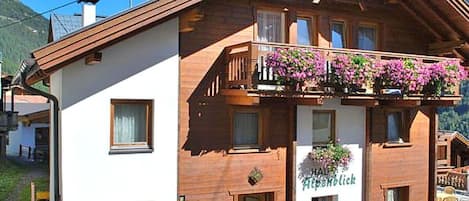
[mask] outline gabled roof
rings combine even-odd
[[[62,15],[54,13],[52,13],[50,17],[50,41],[48,42],[56,41],[69,34],[83,27],[82,24],[82,16],[77,14],[75,15]],[[96,16],[96,20],[97,22],[102,20],[106,18],[102,16]]]
[[[48,44],[33,51],[32,55],[36,63],[35,67],[28,77],[28,82],[32,83],[44,78],[64,66],[81,58],[93,52],[98,51],[119,41],[148,29],[155,25],[163,22],[178,14],[182,11],[202,1],[203,0],[162,0],[156,1],[154,0],[96,23],[78,30],[57,41]]]
[[[437,135],[438,135],[438,141],[452,141],[455,139],[459,140],[461,143],[466,145],[469,150],[469,139],[468,139],[463,135],[460,133],[456,131],[439,131]]]

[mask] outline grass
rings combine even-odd
[[[48,191],[49,187],[49,178],[47,177],[41,177],[43,178],[39,178],[32,181],[34,182],[36,188],[36,192],[44,191]],[[21,191],[20,196],[20,201],[30,201],[31,199],[30,194],[31,196],[31,190],[30,185],[25,185]]]
[[[1,161],[0,164],[0,200],[5,200],[8,196],[10,192],[14,190],[21,177],[26,171],[26,169],[22,167],[21,166],[7,160],[5,161]]]

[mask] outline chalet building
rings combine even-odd
[[[462,99],[456,91],[428,92],[404,89],[404,86],[420,87],[414,79],[419,76],[403,78],[395,85],[379,86],[379,81],[390,77],[373,77],[376,85],[363,90],[355,83],[337,82],[339,61],[360,62],[341,66],[349,68],[354,65],[369,67],[365,72],[374,72],[382,68],[385,74],[393,65],[426,70],[449,62],[454,75],[464,75],[460,62],[467,66],[469,57],[469,7],[463,0],[362,0],[274,0],[161,0],[150,2],[82,28],[32,52],[32,58],[23,62],[21,70],[13,82],[25,86],[42,80],[50,84],[50,94],[43,94],[53,100],[51,123],[51,190],[52,200],[104,200],[263,201],[309,200],[316,201],[393,201],[434,200],[436,179],[436,107],[454,105]],[[290,60],[298,65],[315,64],[315,69],[294,76],[310,76],[306,83],[281,74],[281,54],[302,55]],[[311,77],[312,72],[321,74]],[[340,159],[330,157],[332,153]]]
[[[448,170],[469,166],[469,140],[459,132],[439,131],[437,134],[437,158],[438,172],[444,173]]]

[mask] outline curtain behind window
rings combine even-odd
[[[282,13],[278,12],[258,11],[257,16],[257,22],[258,28],[257,41],[262,42],[279,42],[277,43],[283,42],[282,35]]]
[[[387,201],[399,201],[399,191],[396,189],[390,189],[392,190],[388,190],[387,193]]]
[[[313,112],[313,143],[328,143],[331,139],[331,130],[332,132],[331,124],[332,118],[330,113],[318,112]]]
[[[234,138],[234,145],[257,145],[258,143],[258,118],[259,118],[257,113],[246,113],[236,112],[234,115],[234,132],[233,130]]]
[[[114,144],[130,144],[140,142],[146,142],[146,106],[137,104],[116,104],[114,107]]]
[[[359,27],[358,30],[358,47],[359,49],[368,50],[375,50],[376,48],[376,31],[374,28],[370,27]]]
[[[397,142],[399,141],[401,124],[402,122],[401,118],[401,114],[397,112],[393,113],[391,113],[387,115],[387,140],[393,142]]]

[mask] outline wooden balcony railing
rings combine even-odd
[[[460,190],[469,191],[468,183],[469,178],[469,174],[465,173],[453,172],[448,172],[447,174],[443,175],[438,175],[437,178],[437,184],[441,186],[452,186],[455,188]]]
[[[410,54],[392,53],[388,52],[372,51],[352,49],[348,49],[328,48],[308,46],[276,43],[250,42],[243,43],[231,46],[225,48],[226,58],[226,76],[225,89],[255,89],[262,90],[261,85],[269,85],[271,86],[276,84],[276,78],[271,68],[267,67],[265,64],[266,55],[278,48],[312,48],[319,51],[326,58],[325,69],[330,69],[330,64],[334,54],[361,54],[370,56],[372,58],[381,60],[402,59],[411,59],[420,60],[426,63],[432,63],[446,60],[449,58]],[[458,95],[457,89],[454,95]]]

